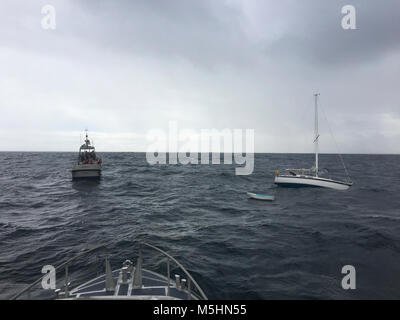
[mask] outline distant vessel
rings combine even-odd
[[[55,299],[66,299],[105,300],[113,299],[124,300],[207,300],[208,298],[189,272],[173,257],[159,248],[147,243],[140,243],[137,259],[135,264],[129,260],[125,260],[120,269],[112,270],[108,255],[108,250],[106,245],[98,246],[83,252],[63,263],[55,268],[55,272],[65,269],[65,275],[62,288],[54,289]],[[72,286],[70,280],[69,267],[78,261],[82,261],[82,257],[101,250],[102,248],[105,253],[105,273],[90,280],[83,283]],[[142,267],[143,259],[142,251],[144,247],[152,249],[162,255],[160,262],[166,263],[166,275],[151,271]],[[31,296],[46,275],[44,275],[11,298],[13,300],[24,297],[26,295]],[[173,280],[171,277],[171,265],[178,274],[175,274]]]
[[[278,170],[276,170],[275,183],[280,186],[293,187],[317,187],[330,188],[338,190],[348,190],[353,183],[349,179],[346,181],[333,180],[328,178],[321,177],[319,176],[318,159],[318,141],[319,137],[318,128],[318,104],[317,102],[319,94],[315,94],[315,137],[314,141],[315,149],[315,166],[309,169],[286,169],[287,173],[281,175]],[[343,165],[346,170],[344,163],[343,164]]]
[[[95,147],[91,144],[88,138],[88,134],[86,129],[86,136],[85,143],[80,146],[79,150],[78,159],[78,163],[72,167],[72,179],[83,178],[98,178],[101,176],[102,166],[102,159],[97,156],[95,151]]]

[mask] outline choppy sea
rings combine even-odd
[[[43,265],[57,265],[76,255],[83,249],[109,242],[112,266],[117,269],[126,258],[135,259],[138,241],[145,241],[157,246],[171,254],[189,270],[210,299],[400,299],[400,155],[343,155],[354,185],[347,191],[311,188],[278,188],[272,183],[275,169],[289,167],[310,167],[313,162],[313,154],[256,154],[253,174],[246,176],[235,176],[235,165],[148,165],[144,153],[103,153],[103,174],[100,181],[72,181],[70,169],[76,160],[76,153],[0,152],[0,298],[6,299],[40,276]],[[101,257],[95,255],[86,259],[70,273],[72,285],[87,276],[91,278],[102,269]],[[320,165],[329,169],[330,174],[340,176],[343,170],[337,155],[321,154]],[[344,265],[353,265],[356,271],[356,290],[343,290],[341,283],[344,276],[341,272]],[[248,199],[246,192],[273,194],[277,197],[273,203]],[[162,271],[164,265],[152,256],[143,261]]]

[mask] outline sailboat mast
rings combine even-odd
[[[314,93],[315,99],[315,138],[314,142],[315,146],[315,166],[316,176],[318,176],[318,151],[319,153],[318,142],[319,137],[318,128],[318,106],[317,102],[318,96],[319,95],[317,92],[315,95]]]

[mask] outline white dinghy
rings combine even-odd
[[[349,177],[347,181],[342,181],[321,177],[319,176],[318,159],[318,142],[319,138],[318,127],[318,105],[317,101],[319,94],[315,94],[315,137],[314,141],[315,149],[315,166],[310,169],[286,169],[284,174],[280,174],[278,170],[276,170],[275,174],[275,184],[280,186],[291,187],[318,187],[329,188],[339,190],[345,190],[349,189],[352,183]],[[347,173],[346,167],[343,162],[342,163]]]
[[[273,201],[275,200],[275,196],[273,195],[269,195],[259,194],[247,192],[247,194],[249,197],[249,198],[258,200],[269,201]]]

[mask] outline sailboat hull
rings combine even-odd
[[[319,177],[309,176],[287,176],[281,175],[283,176],[275,176],[275,184],[286,187],[317,187],[334,189],[339,190],[345,190],[349,189],[352,183],[343,182]]]

